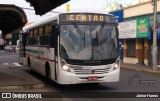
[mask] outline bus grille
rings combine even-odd
[[[108,73],[111,67],[109,66],[106,68],[102,68],[104,69],[101,68],[96,69],[98,68],[95,69],[93,67],[92,69],[89,67],[87,67],[83,68],[82,66],[78,66],[70,65],[70,68],[74,70],[72,71],[76,74],[101,74]]]

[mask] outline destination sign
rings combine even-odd
[[[102,14],[90,13],[67,13],[65,14],[60,14],[60,22],[109,22],[107,23],[111,22],[109,23],[115,23],[116,21],[114,17],[114,16]]]

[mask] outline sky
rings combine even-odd
[[[59,12],[61,13],[66,12],[65,7],[66,9],[66,4],[70,4],[70,11],[73,12],[96,12],[103,13],[105,12],[105,8],[108,2],[109,3],[116,1],[121,4],[124,5],[132,4],[137,1],[139,0],[71,0],[65,4],[62,5],[52,10],[53,11]],[[22,9],[25,11],[25,12],[27,16],[28,20],[28,22],[38,22],[36,21],[41,20],[50,16],[52,16],[56,14],[56,13],[51,12],[47,13],[44,15],[43,16],[35,15],[35,11],[33,10]],[[24,0],[0,0],[0,4],[13,4],[22,8],[34,8],[32,7],[31,7],[29,3],[28,3]]]

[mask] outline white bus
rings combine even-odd
[[[47,79],[52,80],[60,84],[73,84],[88,83],[111,82],[118,82],[120,73],[119,56],[118,34],[117,23],[114,16],[110,15],[95,13],[63,13],[58,15],[36,23],[27,26],[23,28],[23,33],[20,34],[20,63],[24,65],[28,66],[28,68],[37,72],[47,77]]]

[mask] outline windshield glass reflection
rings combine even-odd
[[[103,60],[108,59],[117,58],[119,54],[118,49],[118,34],[115,26],[103,25],[80,25],[72,24],[70,25],[61,25],[60,40],[60,56],[65,59],[84,60]]]

